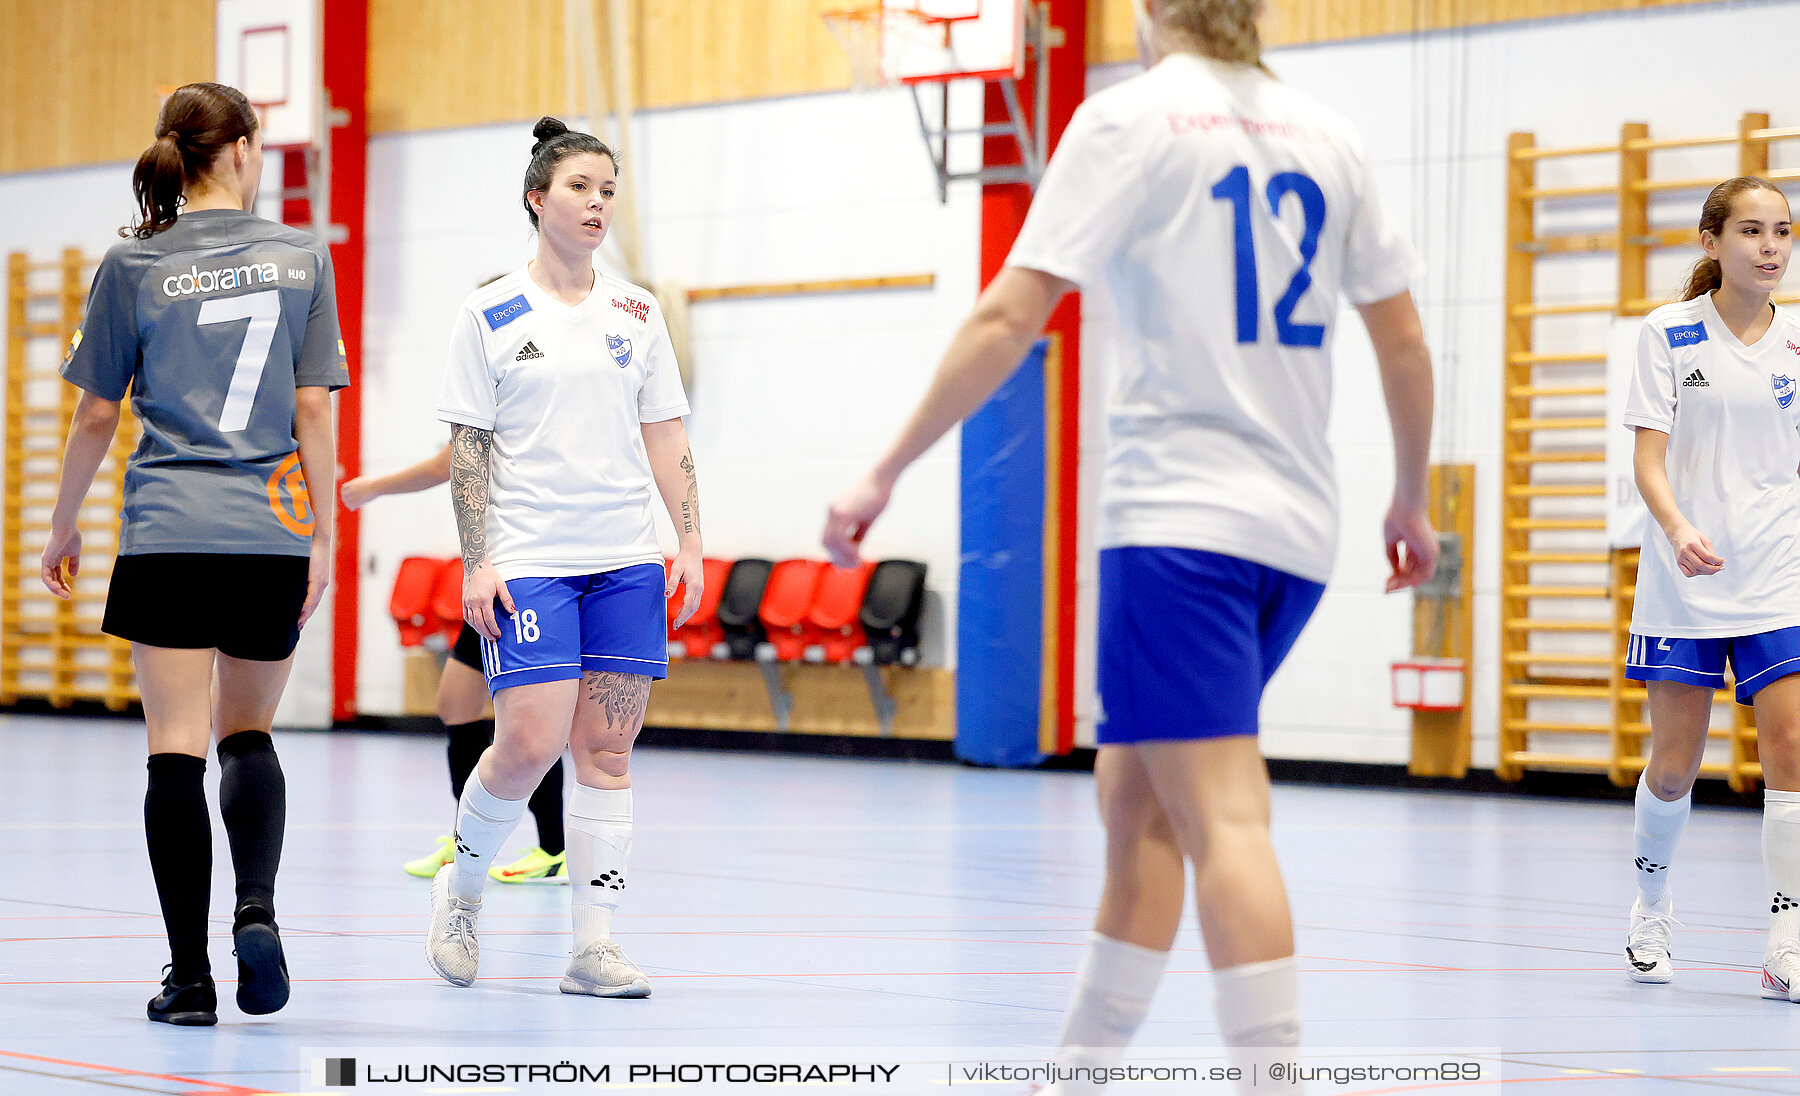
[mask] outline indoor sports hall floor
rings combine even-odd
[[[557,993],[569,931],[565,889],[493,886],[481,919],[482,980],[462,990],[436,979],[422,959],[428,885],[398,870],[446,828],[451,808],[439,739],[412,735],[288,733],[279,740],[290,789],[290,826],[277,903],[296,986],[290,1006],[273,1017],[247,1019],[231,1004],[228,855],[216,824],[213,961],[222,994],[218,1028],[181,1030],[147,1023],[142,1012],[166,958],[142,841],[142,728],[130,721],[0,715],[0,1093],[313,1093],[312,1059],[374,1047],[1031,1047],[1051,1044],[1096,896],[1101,844],[1087,775],[975,770],[952,765],[645,749],[636,760],[638,825],[629,892],[616,935],[654,980],[650,1000],[612,1002]],[[1627,804],[1286,785],[1276,788],[1275,835],[1296,907],[1306,1043],[1334,1047],[1496,1048],[1505,1087],[1534,1093],[1800,1092],[1800,1007],[1758,999],[1763,923],[1758,813],[1730,808],[1697,808],[1676,873],[1678,981],[1664,988],[1629,984],[1618,959],[1628,895],[1629,808]],[[1216,1045],[1206,961],[1191,927],[1184,933],[1140,1044]],[[1309,1093],[1497,1091],[1490,1074],[1478,1084],[1310,1086]]]

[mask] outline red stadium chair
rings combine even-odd
[[[833,567],[826,568],[818,582],[813,603],[807,614],[807,621],[819,641],[805,653],[808,660],[841,663],[850,661],[857,649],[865,645],[864,629],[859,618],[866,590],[876,561],[865,561],[852,569]]]
[[[463,624],[463,612],[462,597],[464,570],[460,557],[444,561],[439,572],[431,604],[436,618],[436,627],[447,644],[454,644]]]
[[[724,641],[723,627],[718,618],[718,609],[732,561],[707,558],[703,560],[703,586],[702,597],[694,615],[679,629],[671,629],[671,654],[678,652],[688,658],[710,658]],[[671,624],[686,595],[685,589],[678,589],[674,597],[669,599],[669,619]]]
[[[823,560],[791,559],[776,563],[770,574],[758,613],[765,627],[768,643],[758,650],[759,659],[767,655],[779,661],[796,661],[802,657],[807,646],[819,642],[819,636],[807,625],[807,615],[811,609],[820,580],[829,565]]]
[[[423,557],[407,557],[401,562],[390,599],[390,612],[399,630],[402,647],[420,646],[439,626],[433,610],[433,599],[443,561],[437,558]]]

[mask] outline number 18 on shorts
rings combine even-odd
[[[586,672],[620,672],[662,679],[667,673],[665,573],[660,564],[643,564],[585,576],[513,578],[506,581],[516,611],[510,615],[496,602],[500,639],[482,641],[483,670],[491,690],[541,682],[578,679]]]

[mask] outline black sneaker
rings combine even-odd
[[[217,1001],[215,983],[210,975],[201,975],[196,981],[177,985],[171,968],[166,968],[161,993],[149,1001],[147,1008],[148,1019],[155,1022],[184,1026],[211,1026],[217,1023]]]
[[[233,932],[234,952],[238,962],[238,984],[236,994],[237,1005],[247,1015],[264,1015],[278,1011],[289,1001],[290,984],[278,928],[268,911],[259,906],[247,905],[238,911]]]

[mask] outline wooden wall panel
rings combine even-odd
[[[433,0],[428,6],[412,0],[369,0],[368,130],[370,134],[478,125],[563,114],[569,108],[564,76],[563,7],[561,0]]]
[[[430,20],[420,20],[416,0],[370,0],[370,131],[380,133],[483,124],[570,112],[565,67],[563,0],[526,0],[506,6],[506,17],[495,20],[493,0],[435,0]],[[638,109],[761,98],[848,87],[848,64],[818,15],[841,0],[611,0],[629,7],[634,60],[634,100]],[[604,5],[596,5],[598,54],[604,73],[610,48]]]
[[[1269,0],[1270,12],[1263,23],[1266,46],[1275,47],[1448,29],[1460,26],[1478,26],[1504,22],[1614,11],[1627,11],[1715,2],[1719,0],[1422,0]],[[1133,25],[1133,0],[1090,0],[1090,63],[1110,63],[1137,59]]]
[[[147,144],[160,88],[212,76],[213,0],[0,0],[0,173],[130,160]],[[542,113],[566,114],[571,107],[564,61],[563,0],[369,0],[369,131],[385,133],[529,120]],[[630,5],[636,106],[647,109],[835,90],[848,87],[848,64],[820,18],[820,12],[869,0],[611,0]],[[1682,5],[1719,0],[1275,0],[1266,31],[1270,46],[1394,34],[1532,18]],[[1089,0],[1089,61],[1099,63],[1134,59],[1132,0]],[[605,19],[600,18],[600,57],[607,55]]]
[[[612,0],[633,6],[640,107],[652,108],[769,97],[841,89],[849,87],[848,61],[820,18],[824,11],[855,6],[854,0],[687,0],[678,4],[652,0]]]
[[[213,77],[213,0],[57,0],[0,0],[0,174],[79,164],[134,160],[151,141],[159,100],[158,90]]]

